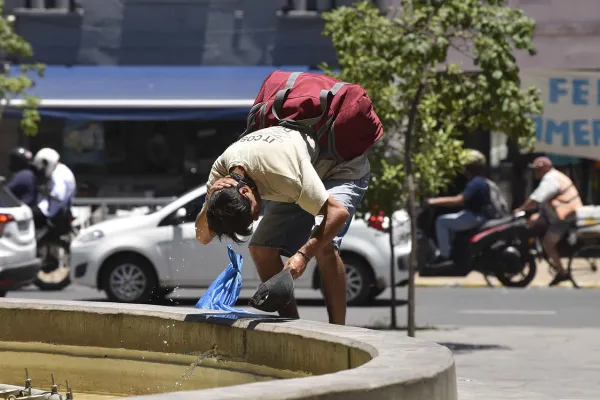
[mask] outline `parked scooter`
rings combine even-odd
[[[522,212],[505,218],[488,221],[477,229],[456,233],[453,239],[451,260],[440,264],[433,264],[436,257],[437,247],[435,240],[435,219],[438,215],[436,208],[425,205],[417,218],[418,236],[417,258],[419,267],[418,272],[421,277],[464,277],[474,270],[485,275],[495,276],[504,286],[513,287],[526,287],[534,278],[537,270],[534,252],[531,245],[532,232],[526,227],[526,213]]]

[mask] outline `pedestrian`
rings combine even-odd
[[[212,166],[207,185],[207,197],[203,208],[196,220],[197,240],[206,245],[216,236],[220,238],[227,237],[239,243],[242,237],[252,234],[253,221],[257,221],[264,207],[264,215],[249,243],[250,253],[263,283],[287,267],[295,280],[301,276],[310,260],[316,258],[320,271],[330,323],[345,324],[346,306],[346,293],[345,268],[339,254],[340,245],[354,214],[368,187],[370,174],[370,166],[366,151],[383,133],[379,120],[374,113],[369,99],[368,106],[362,99],[367,95],[352,97],[353,91],[360,89],[364,94],[364,89],[351,84],[342,100],[357,98],[357,106],[347,118],[359,118],[373,126],[362,131],[359,121],[352,125],[359,129],[346,135],[368,135],[368,143],[344,159],[333,156],[340,147],[323,146],[317,137],[297,124],[298,129],[293,129],[294,124],[272,126],[250,132],[227,148]],[[263,99],[269,106],[276,93],[292,88],[289,102],[278,108],[275,98],[275,117],[284,117],[291,114],[300,115],[294,108],[299,106],[291,98],[298,99],[293,93],[316,91],[316,105],[323,97],[320,85],[325,77],[315,74],[298,75],[298,90],[293,92],[293,73],[283,90],[273,91],[270,99]],[[292,299],[279,313],[283,317],[299,318],[296,302]],[[339,105],[334,98],[329,107],[335,116],[336,135],[343,131],[342,114],[336,114],[335,110]],[[261,94],[272,79],[288,77],[282,74],[266,78]],[[328,77],[328,84],[340,86],[340,82]],[[257,117],[262,121],[268,118],[262,114]],[[289,257],[284,265],[281,255]],[[351,110],[354,103],[346,104],[346,108]],[[256,104],[261,104],[260,93]],[[321,116],[327,117],[327,108]],[[333,136],[333,129],[326,134]],[[312,117],[305,112],[304,117]]]

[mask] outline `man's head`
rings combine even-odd
[[[551,161],[548,157],[540,156],[542,157],[538,157],[529,165],[532,169],[537,180],[541,179],[547,172],[548,172],[554,167]]]
[[[207,211],[206,216],[209,229],[221,239],[225,236],[237,243],[244,242],[238,237],[243,236],[249,236],[252,232],[252,222],[258,219],[260,213],[261,199],[256,186],[253,180],[231,172],[230,176],[238,181],[238,186],[227,188],[214,192],[210,197],[207,206]]]
[[[29,168],[33,157],[32,153],[28,150],[22,147],[18,147],[13,149],[9,155],[9,163],[8,167],[11,172],[17,172],[21,170]]]
[[[42,148],[37,152],[32,161],[33,166],[48,179],[51,176],[59,162],[60,156],[54,149],[48,148]]]
[[[465,167],[465,174],[469,179],[475,176],[483,175],[485,170],[486,162],[486,158],[482,153],[477,150],[472,149],[468,149],[468,161]]]

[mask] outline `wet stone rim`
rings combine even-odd
[[[249,351],[253,342],[281,358],[296,362],[304,357],[300,362],[318,368],[322,358],[301,347],[314,344],[325,346],[328,354],[323,354],[323,364],[338,365],[336,373],[330,370],[318,371],[325,374],[301,378],[252,383],[204,390],[167,393],[132,397],[127,399],[160,400],[165,399],[192,400],[259,399],[263,400],[288,399],[405,399],[457,400],[457,387],[454,360],[448,349],[432,342],[409,338],[400,333],[376,331],[362,328],[335,325],[303,320],[284,320],[267,315],[251,316],[185,308],[173,308],[161,306],[88,302],[12,299],[0,299],[0,319],[13,317],[14,321],[0,328],[0,340],[14,340],[18,335],[10,327],[44,314],[50,327],[67,332],[78,328],[78,318],[93,318],[104,321],[116,321],[124,326],[116,327],[110,322],[97,329],[121,329],[134,330],[137,324],[147,323],[148,319],[181,324],[208,324],[207,330],[218,340],[220,335],[230,329],[242,329],[244,353]],[[278,353],[278,348],[269,349],[269,343],[275,335],[288,345],[285,352]],[[53,322],[47,313],[63,316]],[[35,340],[21,336],[23,330],[19,328],[21,341]],[[68,326],[63,322],[66,314],[70,320]],[[100,347],[101,343],[87,343]]]

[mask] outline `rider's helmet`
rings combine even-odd
[[[11,172],[16,172],[25,169],[29,167],[33,156],[31,152],[27,149],[23,147],[16,147],[10,152],[9,157],[9,162],[8,167]]]
[[[486,166],[486,158],[484,154],[477,150],[473,149],[467,149],[467,162],[465,165],[465,170],[470,173],[474,175],[478,175],[482,174]]]
[[[52,174],[59,162],[60,156],[54,149],[48,148],[41,148],[36,154],[33,159],[32,164],[39,172],[43,173],[45,177],[49,178]]]

